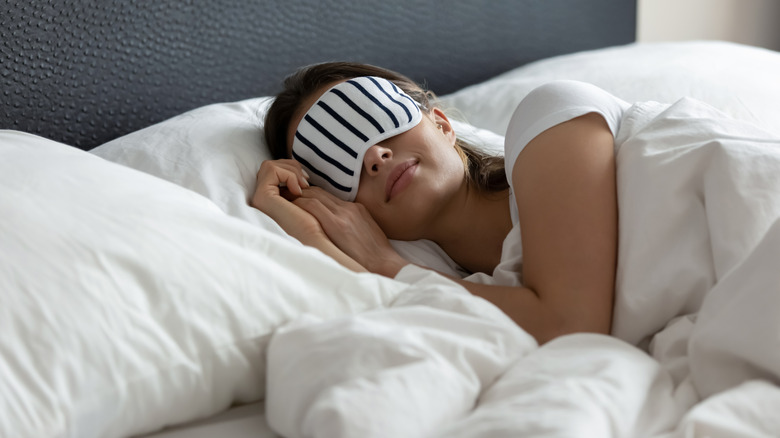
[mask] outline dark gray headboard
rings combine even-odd
[[[366,62],[397,70],[427,84],[434,91],[442,95],[525,63],[558,54],[629,43],[635,39],[636,2],[628,0],[169,0],[38,0],[3,2],[0,8],[0,122],[0,128],[23,130],[86,149],[193,108],[207,104],[275,94],[283,77],[302,65],[329,60],[346,60]]]

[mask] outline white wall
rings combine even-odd
[[[637,41],[642,42],[706,39],[711,40],[724,40],[768,48],[780,51],[780,0],[638,0],[638,11]]]

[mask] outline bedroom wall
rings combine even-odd
[[[762,47],[780,51],[780,27],[777,23],[780,19],[780,1],[776,0],[638,0],[638,11],[637,41],[642,42],[687,40],[705,39],[710,40],[723,40]]]

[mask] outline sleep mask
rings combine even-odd
[[[355,201],[365,153],[372,146],[388,138],[403,133],[416,126],[422,118],[422,113],[415,101],[391,82],[383,78],[368,76],[355,78],[340,83],[325,92],[311,107],[298,125],[293,142],[292,155],[303,166],[310,176],[310,182],[346,201]]]

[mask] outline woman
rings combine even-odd
[[[470,272],[514,271],[520,281],[494,285],[458,280],[468,291],[493,303],[542,343],[561,335],[574,332],[609,333],[612,315],[617,247],[617,207],[615,181],[614,134],[627,104],[590,85],[571,82],[555,83],[532,92],[519,106],[506,133],[506,163],[485,155],[459,141],[446,114],[431,104],[431,95],[405,76],[373,66],[347,63],[326,63],[305,68],[285,80],[285,89],[270,107],[265,124],[266,140],[276,160],[262,163],[251,205],[263,211],[304,244],[318,248],[350,269],[393,277],[409,263],[394,250],[387,239],[405,240],[428,239],[437,243],[458,264]]]

